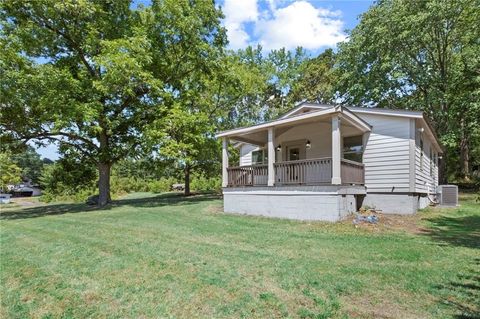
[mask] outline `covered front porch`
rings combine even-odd
[[[250,186],[271,187],[293,186],[364,185],[364,166],[361,159],[362,152],[370,131],[370,126],[347,109],[337,105],[328,109],[294,115],[251,127],[237,129],[217,134],[223,140],[222,163],[222,186],[226,188],[246,187]],[[229,166],[228,144],[233,141],[238,146],[241,142],[246,150],[245,154],[241,154],[240,165],[236,166]]]

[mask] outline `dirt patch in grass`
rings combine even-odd
[[[352,225],[352,227],[374,233],[378,232],[379,233],[383,232],[396,231],[403,231],[414,234],[419,234],[423,233],[427,230],[423,227],[422,227],[420,222],[422,218],[421,212],[413,215],[398,215],[378,214],[374,214],[379,218],[378,223],[374,224],[366,222],[361,222],[357,224],[354,224],[355,216],[351,216],[343,221],[342,223],[348,224]]]
[[[341,300],[344,308],[350,318],[371,318],[394,319],[394,318],[417,319],[425,318],[427,315],[417,313],[412,309],[406,309],[398,305],[385,300],[379,303],[374,303],[370,301],[368,296],[353,299],[349,296],[347,300]]]
[[[221,204],[214,204],[207,206],[205,210],[208,213],[216,214],[223,213],[223,208]]]

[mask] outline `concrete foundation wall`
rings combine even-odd
[[[429,206],[430,202],[425,194],[420,195],[422,196],[417,196],[417,209],[421,209],[425,208]]]
[[[361,190],[353,188],[351,190],[335,188],[330,188],[326,191],[321,192],[308,190],[299,191],[277,190],[270,191],[261,189],[246,191],[224,190],[224,211],[228,213],[235,213],[301,220],[317,220],[335,222],[356,211],[356,199],[354,194],[361,192]]]
[[[421,196],[417,194],[396,194],[368,193],[363,202],[363,206],[367,206],[378,209],[382,210],[386,214],[414,214],[419,209],[424,208],[428,206],[428,199],[423,195]]]
[[[428,199],[424,194],[402,193],[366,193],[365,188],[358,186],[291,186],[291,187],[225,188],[223,192],[224,198],[224,212],[301,220],[338,221],[350,214],[357,211],[357,199],[363,198],[362,206],[367,206],[381,210],[385,214],[413,214],[429,205]]]

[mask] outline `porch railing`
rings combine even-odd
[[[268,165],[252,165],[250,166],[231,167],[227,168],[228,174],[228,186],[232,187],[237,186],[266,186],[268,182]]]
[[[364,164],[349,160],[345,159],[341,159],[341,176],[342,184],[364,184],[365,178]]]
[[[313,159],[291,161],[287,161],[276,163],[274,165],[276,178],[275,179],[276,183],[281,185],[294,184],[327,184],[331,183],[331,158],[319,158]]]
[[[293,161],[287,161],[274,163],[275,179],[275,185],[279,186],[284,185],[318,185],[331,184],[332,172],[332,158],[319,158]],[[228,176],[228,187],[243,186],[266,186],[268,183],[268,165],[252,165],[250,166],[231,167],[227,168]],[[350,160],[341,159],[341,174],[342,184],[364,184],[364,165]]]

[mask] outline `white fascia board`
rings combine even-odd
[[[363,132],[370,132],[372,127],[367,122],[360,118],[355,114],[347,108],[345,107],[346,108],[342,108],[342,111],[341,118],[345,119],[351,124]]]
[[[378,115],[393,116],[398,117],[419,118],[423,118],[423,112],[415,111],[408,111],[404,110],[400,111],[384,109],[355,107],[349,107],[347,108],[354,113],[373,114]]]
[[[373,114],[391,116],[405,117],[414,118],[422,118],[424,112],[418,111],[402,110],[398,110],[379,108],[370,107],[366,107],[344,106],[354,113],[358,113]],[[293,113],[298,110],[302,108],[311,108],[324,109],[329,107],[328,105],[316,104],[311,104],[305,103],[294,109],[288,113]]]

